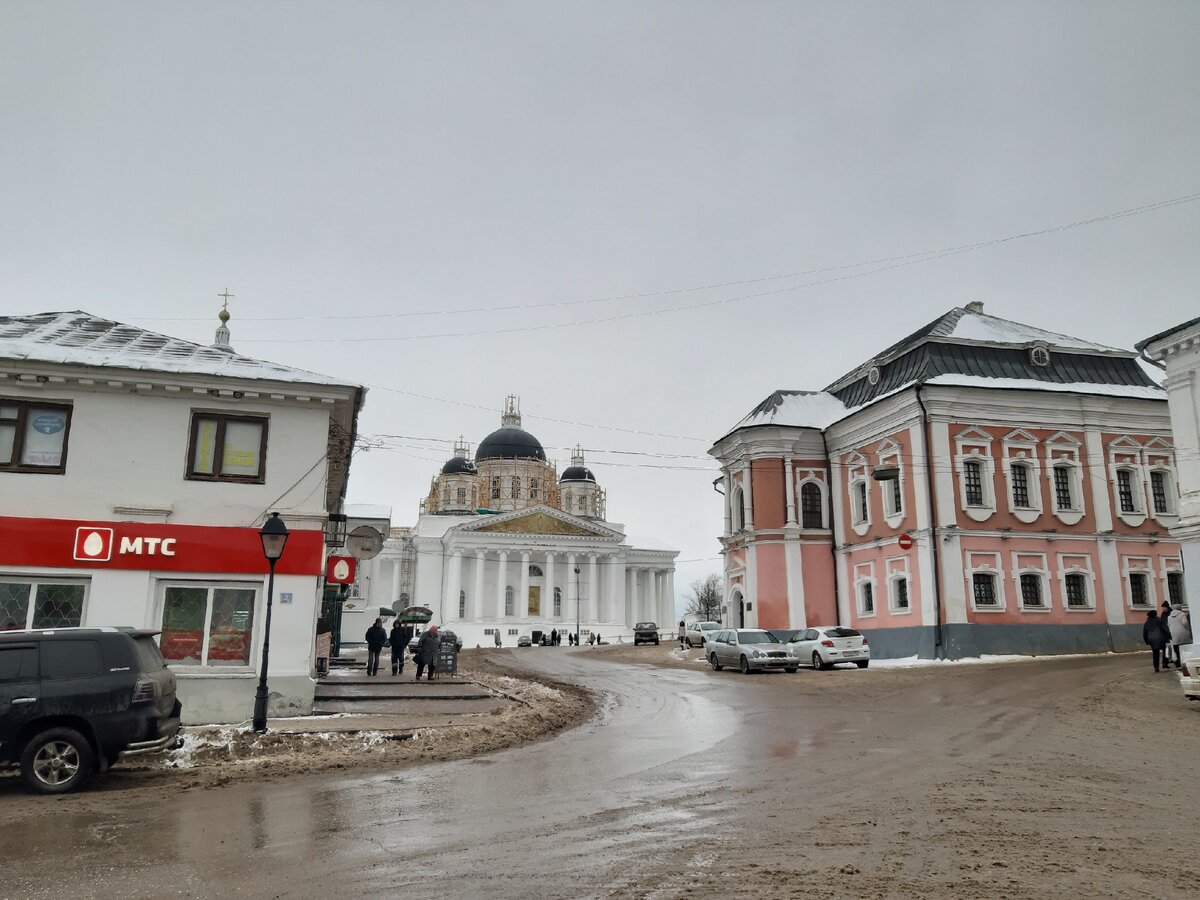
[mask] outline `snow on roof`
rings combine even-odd
[[[624,543],[628,545],[634,550],[645,550],[659,552],[669,552],[677,555],[679,551],[665,542],[656,538],[643,536],[625,536]]]
[[[20,316],[0,316],[0,360],[10,360],[183,374],[190,374],[357,388],[361,386],[316,373],[241,355],[231,350],[197,344],[99,317],[83,311],[75,310]]]
[[[781,390],[773,393],[733,427],[730,431],[748,427],[770,425],[822,429],[844,417],[848,412],[847,407],[836,397],[828,392],[794,391]]]
[[[955,374],[943,374],[930,379],[924,383],[935,386],[955,386],[1000,389],[1015,389],[1072,393],[1140,399],[1166,400],[1167,394],[1162,387],[1143,385],[1123,385],[1088,383],[1058,383],[1032,379],[1000,378]]]
[[[1112,347],[1048,331],[967,308],[946,334],[936,330],[930,337],[934,339],[945,338],[993,344],[1024,346],[1039,341],[1044,342],[1052,347],[1099,352],[1115,352],[1129,355],[1130,351]]]

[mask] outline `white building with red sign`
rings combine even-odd
[[[240,355],[229,346],[224,312],[215,345],[202,346],[73,310],[0,319],[0,629],[122,625],[160,629],[162,651],[176,674],[187,723],[246,720],[252,711],[265,615],[267,566],[257,532],[268,513],[279,510],[291,533],[276,570],[269,681],[272,716],[311,711],[314,633],[325,567],[324,522],[342,507],[356,423],[365,391],[358,385]]]

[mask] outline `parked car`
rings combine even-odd
[[[698,646],[703,647],[710,636],[722,627],[719,622],[706,621],[696,623],[687,628],[685,634],[685,644],[690,648]]]
[[[29,788],[42,793],[63,793],[79,789],[95,772],[107,770],[121,756],[164,750],[177,742],[181,713],[174,674],[167,668],[154,638],[157,631],[107,627],[11,631],[0,634],[0,764],[18,766]]]
[[[864,669],[869,666],[870,653],[867,638],[855,629],[839,626],[824,626],[805,630],[787,644],[799,659],[809,661],[814,669],[828,669],[838,663],[851,662]]]
[[[767,629],[770,634],[779,642],[785,644],[797,639],[797,636],[803,633],[804,629]]]
[[[517,643],[517,647],[532,647],[532,637],[530,633],[525,633],[518,636]]]
[[[714,670],[721,671],[726,665],[735,666],[745,675],[755,670],[782,669],[790,673],[797,672],[798,659],[792,650],[778,641],[765,629],[727,629],[714,632],[708,639],[707,648],[709,662]]]
[[[657,624],[653,622],[640,622],[635,624],[634,629],[634,646],[643,643],[652,643],[656,645],[660,644],[660,638]]]
[[[1180,681],[1185,698],[1189,700],[1200,700],[1200,657],[1192,657],[1184,660],[1180,675]]]

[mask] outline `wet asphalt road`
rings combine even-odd
[[[378,776],[293,778],[257,785],[241,784],[159,798],[114,798],[108,809],[73,812],[69,807],[4,834],[1,897],[317,896],[516,897],[735,895],[743,863],[762,879],[772,865],[801,860],[852,870],[881,863],[894,846],[912,846],[891,864],[896,878],[950,865],[918,839],[932,828],[924,809],[946,776],[1031,751],[1072,695],[1086,696],[1101,681],[1133,670],[1130,659],[1075,659],[936,672],[840,671],[748,676],[607,662],[588,651],[536,651],[520,656],[529,666],[603,691],[602,709],[595,720],[555,739],[467,761],[431,765]],[[1030,672],[1036,666],[1042,689],[1030,691]]]

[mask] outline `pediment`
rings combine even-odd
[[[985,443],[990,444],[994,439],[993,435],[975,426],[971,426],[959,432],[955,436],[955,440],[960,443]]]
[[[1003,437],[1004,443],[1037,444],[1038,440],[1033,434],[1023,429],[1018,428]]]
[[[1059,431],[1046,439],[1045,443],[1048,445],[1052,444],[1063,445],[1067,445],[1076,447],[1081,446],[1081,442],[1071,435],[1063,431]]]
[[[611,529],[545,506],[488,517],[483,521],[459,526],[456,530],[463,533],[529,534],[617,539],[621,536]]]
[[[1109,443],[1109,450],[1117,450],[1138,451],[1142,449],[1141,445],[1130,436],[1124,435]]]

